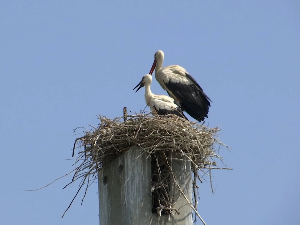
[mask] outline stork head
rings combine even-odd
[[[151,85],[152,80],[152,76],[150,74],[146,74],[139,83],[133,90],[136,90],[134,89],[138,88],[136,91],[136,92],[140,89],[145,86]]]
[[[157,62],[160,62],[162,64],[164,58],[164,54],[163,51],[159,50],[155,53],[154,57],[154,61],[150,71],[149,73],[151,76],[153,72],[156,67]]]

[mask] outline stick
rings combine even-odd
[[[123,112],[124,122],[127,121],[127,117],[128,115],[127,111],[127,107],[123,107]]]

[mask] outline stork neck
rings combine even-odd
[[[163,60],[165,59],[161,58],[158,58],[156,61],[155,73],[156,73],[161,69],[162,69],[163,64]]]
[[[153,96],[153,94],[150,88],[150,85],[145,85],[145,99],[148,106],[150,105],[150,101]]]

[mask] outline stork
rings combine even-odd
[[[174,99],[164,95],[157,95],[153,94],[150,88],[152,81],[152,77],[150,74],[146,74],[142,79],[138,85],[132,90],[134,90],[137,88],[136,92],[140,89],[145,86],[145,99],[148,106],[150,106],[152,113],[160,115],[174,114],[180,117],[187,119],[183,113],[180,107],[174,103]]]
[[[162,68],[164,57],[163,51],[159,50],[154,54],[154,61],[150,71],[151,76],[155,68],[155,76],[158,82],[164,90],[166,90],[169,94],[181,108],[182,110],[187,112],[190,116],[199,121],[203,121],[208,114],[211,100],[204,92],[203,90],[193,77],[182,67],[177,65],[172,65]]]

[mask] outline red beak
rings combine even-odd
[[[149,73],[151,76],[156,66],[156,60],[154,60],[153,64]]]

